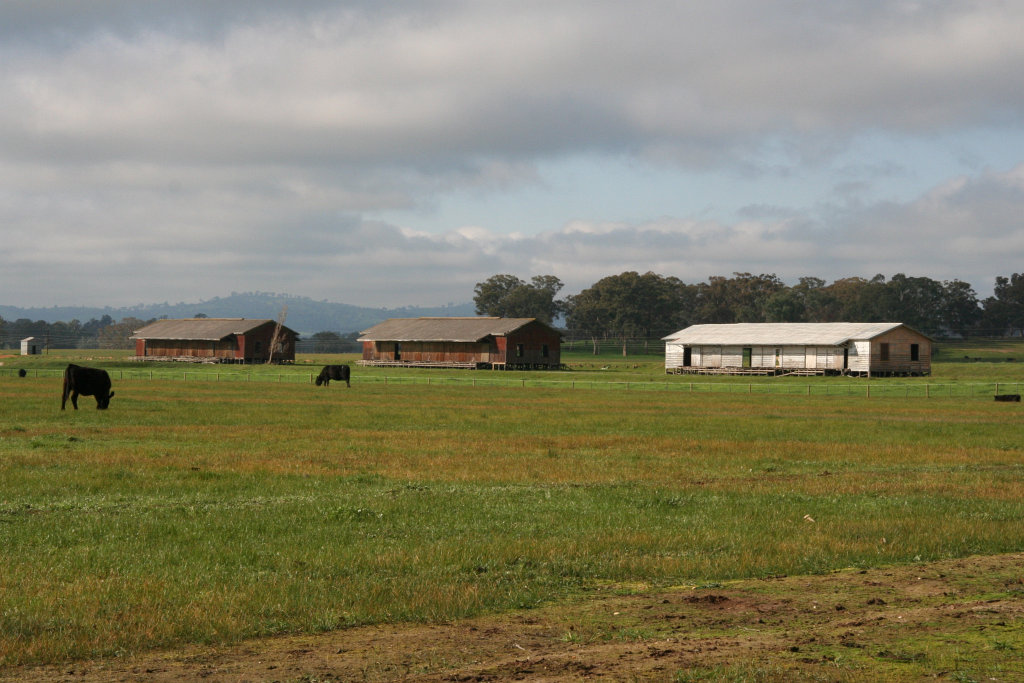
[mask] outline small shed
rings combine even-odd
[[[294,362],[298,334],[290,329],[269,319],[221,318],[160,319],[136,331],[131,337],[136,343],[136,360],[176,360],[196,362],[245,363]]]
[[[665,369],[670,373],[723,374],[791,374],[806,375],[849,374],[867,376],[890,375],[929,375],[933,340],[901,323],[740,323],[695,325],[665,337]]]
[[[41,347],[38,340],[34,337],[28,337],[21,340],[21,355],[37,355],[41,354]]]
[[[560,367],[560,332],[533,318],[467,317],[421,317],[389,319],[364,331],[359,339],[363,346],[361,364],[379,366],[514,369],[556,369]]]

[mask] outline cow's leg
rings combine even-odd
[[[78,410],[77,401],[79,394],[77,391],[72,391],[71,396],[71,401],[73,406],[75,410]]]

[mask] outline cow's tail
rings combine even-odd
[[[70,377],[69,377],[71,369],[70,366],[64,370],[62,385],[62,397],[61,410],[65,410],[67,400],[70,393]]]

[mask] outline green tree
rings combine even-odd
[[[869,280],[859,277],[844,278],[833,282],[827,289],[833,300],[833,306],[829,322],[882,322],[884,317],[881,313],[880,300],[881,292],[885,285],[885,278],[880,274]]]
[[[767,322],[805,322],[807,310],[804,299],[795,288],[786,288],[776,292],[769,297],[765,306],[765,317]]]
[[[135,331],[147,325],[146,321],[133,317],[126,317],[119,322],[108,325],[99,331],[98,337],[99,349],[133,349],[136,343],[129,338]]]
[[[549,275],[534,276],[528,283],[515,276],[507,274],[498,274],[474,286],[474,301],[477,314],[491,316],[521,318],[534,318],[550,325],[562,311],[564,303],[554,299],[564,285],[557,277]]]
[[[653,338],[663,336],[690,323],[695,299],[695,290],[673,277],[664,277],[651,272],[641,275],[632,270],[618,275],[606,277],[567,300],[566,321],[569,332],[574,335],[591,338],[596,355],[598,339],[616,338],[621,341],[623,356],[627,353],[626,341],[631,338]]]
[[[1009,278],[1001,276],[996,277],[994,289],[994,296],[986,300],[985,305],[986,323],[993,328],[1020,334],[1024,334],[1024,274],[1013,273]]]
[[[957,280],[943,282],[943,298],[942,311],[940,323],[946,329],[961,335],[966,338],[970,332],[977,324],[981,318],[982,310],[975,292],[969,283]]]
[[[755,275],[744,272],[735,272],[732,278],[713,276],[709,278],[707,283],[699,286],[698,293],[699,302],[698,317],[702,323],[764,322],[767,318],[767,307],[769,299],[775,294],[785,288],[784,283],[774,274]]]
[[[926,277],[909,277],[902,273],[896,273],[880,291],[879,314],[885,321],[901,322],[923,332],[934,332],[940,328],[944,302],[944,290],[941,283]]]
[[[344,343],[340,335],[334,332],[326,331],[321,331],[312,335],[311,339],[314,343],[314,353],[341,353],[344,345]]]

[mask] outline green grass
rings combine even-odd
[[[129,360],[130,351],[61,350],[34,357],[7,356],[0,364],[0,377],[14,377],[21,368],[34,378],[59,378],[68,361],[106,368],[114,380],[159,379],[199,382],[262,382],[312,384],[322,365],[329,363],[353,364],[353,383],[366,384],[496,387],[588,389],[616,391],[669,391],[699,393],[741,393],[774,395],[841,396],[907,398],[958,397],[990,397],[995,393],[1021,393],[1024,382],[1024,363],[987,362],[936,362],[931,376],[909,378],[795,377],[678,376],[665,374],[663,356],[595,356],[579,351],[562,353],[565,370],[548,372],[447,370],[415,368],[377,368],[356,366],[357,354],[303,354],[294,364],[269,366],[255,365],[213,365],[166,362],[141,363]],[[1006,348],[1019,350],[1024,360],[1024,342],[1003,342]]]
[[[111,410],[97,412],[93,399],[83,396],[80,411],[59,411],[59,369],[66,357],[28,377],[0,376],[0,666],[59,661],[289,632],[315,632],[357,624],[441,620],[580,598],[594,591],[711,583],[733,578],[824,572],[832,569],[1015,551],[1024,547],[1024,436],[1019,405],[934,396],[929,400],[746,393],[745,382],[713,395],[680,390],[639,391],[543,385],[534,381],[555,373],[508,373],[508,386],[466,383],[465,374],[486,378],[496,373],[413,372],[404,383],[371,379],[392,376],[360,369],[351,389],[310,387],[307,367],[237,369],[254,380],[180,381],[178,372],[218,372],[218,368],[155,367],[153,377],[116,376]],[[631,374],[664,382],[654,369],[620,367],[565,375]],[[127,373],[137,366],[93,359],[92,364]]]

